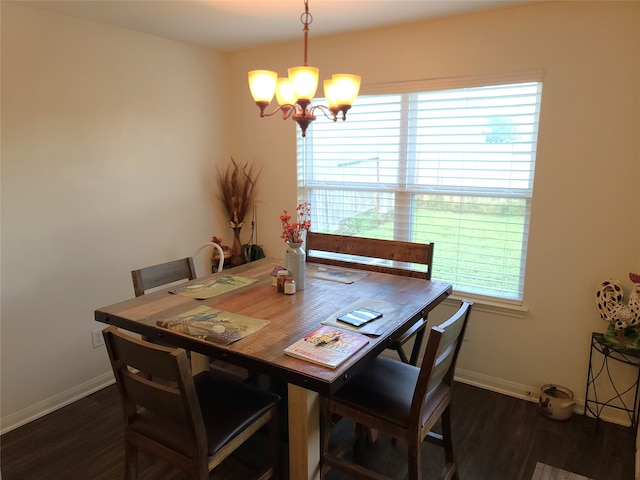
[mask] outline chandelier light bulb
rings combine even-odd
[[[292,85],[288,78],[284,77],[280,77],[277,79],[276,94],[276,98],[278,105],[282,106],[287,105],[294,105],[296,102],[296,98],[294,90]]]
[[[256,70],[248,72],[250,91],[255,102],[263,102],[270,103],[276,91],[277,73],[272,71],[264,70]]]
[[[332,110],[337,109],[339,105],[334,86],[332,79],[327,79],[323,81],[323,85],[324,95],[326,100],[328,104],[329,109]]]
[[[304,66],[300,66],[296,67],[292,67],[288,69],[289,79],[292,85],[297,100],[306,100],[310,102],[313,98],[316,92],[318,83],[319,69],[314,67]]]
[[[339,105],[352,105],[358,95],[361,81],[361,77],[357,75],[347,74],[334,74],[332,77],[333,93]]]

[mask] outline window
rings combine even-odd
[[[308,130],[306,140],[298,134],[299,196],[311,202],[313,231],[420,242],[435,243],[432,279],[453,283],[455,291],[519,301],[523,298],[529,224],[533,186],[542,78],[497,82],[450,88],[423,83],[378,87],[381,92],[361,95],[348,114],[347,121],[335,123],[319,115]]]

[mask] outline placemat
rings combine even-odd
[[[269,324],[269,320],[258,319],[215,309],[202,305],[173,318],[155,322],[159,326],[174,332],[188,335],[223,345],[227,345],[255,332]]]
[[[388,321],[395,321],[397,317],[397,313],[402,307],[399,305],[373,298],[360,297],[355,301],[338,310],[325,320],[321,322],[322,324],[369,335],[380,335],[387,330],[386,325]],[[382,317],[376,320],[370,322],[358,328],[352,326],[346,323],[337,321],[337,317],[361,307],[367,308],[383,313]]]
[[[249,278],[237,276],[222,276],[204,283],[186,285],[170,290],[171,293],[196,299],[207,299],[254,283],[258,280]]]
[[[353,283],[367,276],[368,272],[364,271],[360,272],[343,270],[326,266],[322,264],[316,264],[308,262],[306,269],[306,276],[309,277],[332,281],[347,284]]]

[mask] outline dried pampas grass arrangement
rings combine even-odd
[[[231,228],[240,228],[243,226],[245,217],[252,207],[255,201],[257,181],[260,175],[261,171],[255,171],[254,166],[247,163],[240,167],[232,157],[224,170],[218,169],[218,173],[217,180],[219,188],[219,198],[226,210]]]
[[[240,239],[240,232],[246,216],[255,203],[257,181],[262,171],[255,171],[254,166],[247,163],[241,166],[232,157],[224,170],[217,169],[217,181],[219,188],[218,197],[226,210],[230,226],[234,233],[234,238],[231,253],[230,263],[233,267],[247,262],[242,250],[242,245]]]

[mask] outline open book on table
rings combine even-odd
[[[364,335],[354,332],[343,330],[335,327],[322,325],[318,328],[297,341],[283,351],[288,355],[322,365],[331,368],[335,368],[346,360],[356,352],[368,344],[369,338]]]

